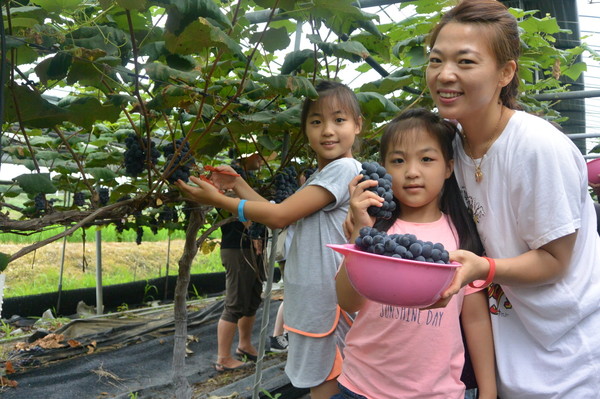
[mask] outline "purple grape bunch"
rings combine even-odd
[[[84,206],[85,204],[85,194],[82,192],[75,192],[73,196],[73,204],[76,206]]]
[[[390,219],[392,216],[392,212],[396,209],[396,205],[392,189],[392,176],[386,172],[385,168],[376,162],[363,162],[360,174],[364,175],[360,182],[368,180],[374,180],[378,182],[377,186],[370,187],[369,190],[375,193],[384,199],[384,201],[381,207],[371,206],[367,209],[368,214],[379,219]]]
[[[170,143],[163,147],[163,152],[166,159],[165,170],[175,156],[176,149],[179,149],[180,151],[167,172],[171,174],[167,179],[169,183],[173,184],[179,179],[185,182],[189,182],[190,171],[195,162],[195,158],[188,154],[190,151],[190,145],[187,141],[182,145],[183,139],[177,139],[174,144]]]
[[[355,241],[356,247],[363,251],[380,255],[432,263],[449,264],[449,254],[442,243],[433,243],[430,241],[423,241],[419,239],[413,234],[389,234],[367,226],[360,229],[359,234]]]
[[[299,187],[298,184],[298,179],[297,172],[292,166],[288,166],[275,175],[273,180],[274,182],[275,193],[273,199],[276,203],[280,203],[296,192]]]
[[[143,172],[145,168],[147,155],[146,149],[142,148],[140,141],[136,135],[132,133],[125,138],[126,150],[124,154],[124,163],[127,175],[137,176]],[[161,153],[155,148],[155,143],[150,141],[150,161],[152,165],[156,164]]]

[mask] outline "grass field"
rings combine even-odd
[[[65,240],[60,239],[10,263],[5,271],[6,279],[4,298],[37,294],[57,291],[62,270],[62,290],[96,287],[96,227],[85,230],[79,230]],[[101,229],[102,285],[119,284],[165,276],[167,268],[167,257],[169,266],[168,275],[178,275],[178,261],[183,251],[184,233],[179,231],[171,234],[170,245],[168,230],[161,230],[154,236],[149,230],[145,230],[144,239],[141,245],[135,244],[135,231],[126,231],[118,235],[112,225]],[[199,251],[192,266],[192,274],[224,271],[220,259],[219,245],[215,245],[220,237],[219,232],[215,232],[212,242],[212,251]],[[0,235],[0,252],[12,254],[27,245],[53,235],[62,230],[53,230],[26,236],[7,234]]]

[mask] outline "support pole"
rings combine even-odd
[[[259,338],[258,356],[256,364],[256,368],[252,399],[257,399],[259,398],[262,375],[263,363],[265,348],[265,344],[268,334],[267,330],[269,322],[270,309],[270,305],[272,294],[272,285],[274,274],[274,268],[276,251],[274,249],[277,245],[280,229],[275,229],[273,232],[271,250],[269,254],[268,266],[265,291],[263,303],[263,313]]]
[[[96,315],[103,315],[103,298],[102,275],[102,237],[101,230],[97,228],[96,233]]]

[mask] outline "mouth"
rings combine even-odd
[[[439,96],[440,97],[446,99],[451,99],[456,98],[462,95],[463,94],[462,92],[452,91],[439,91],[437,92]]]
[[[337,144],[337,141],[324,141],[326,142],[322,142],[321,145],[326,146],[331,146]]]
[[[408,185],[403,187],[406,190],[412,190],[421,189],[425,187],[421,185]]]

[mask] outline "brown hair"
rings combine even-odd
[[[430,111],[423,108],[415,108],[406,110],[387,124],[380,142],[380,160],[383,165],[387,153],[398,143],[413,138],[418,134],[428,134],[439,143],[446,164],[454,159],[453,142],[454,138],[458,133],[457,127],[449,121]],[[473,252],[480,255],[484,252],[473,218],[464,201],[454,173],[450,177],[445,180],[440,199],[440,210],[448,215],[454,226],[458,235],[459,247]],[[374,227],[381,231],[387,231],[401,215],[401,208],[398,199],[394,197],[396,206],[390,219],[378,219]]]
[[[360,105],[355,93],[347,86],[341,83],[332,81],[320,81],[315,87],[315,88],[320,97],[316,100],[308,98],[305,99],[302,107],[301,116],[301,132],[305,134],[309,108],[315,101],[320,101],[328,97],[333,96],[338,103],[350,114],[351,114],[356,124],[360,125],[361,112]]]
[[[502,66],[507,62],[513,60],[517,63],[517,68],[511,82],[501,89],[500,98],[502,104],[511,109],[518,109],[517,99],[520,81],[518,76],[518,60],[520,55],[521,45],[518,28],[517,20],[500,1],[492,0],[463,0],[456,6],[444,14],[437,26],[431,32],[429,38],[430,47],[433,47],[442,28],[452,22],[464,24],[476,24],[488,28],[490,47],[496,58],[498,65]]]

